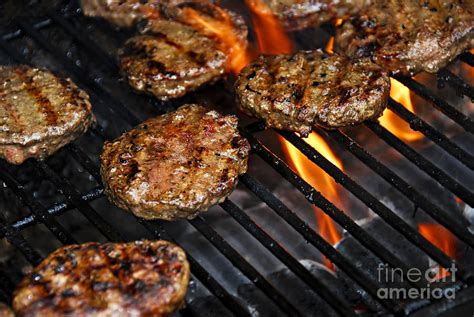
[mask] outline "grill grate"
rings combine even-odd
[[[0,162],[0,177],[6,186],[31,213],[15,221],[7,222],[0,219],[0,235],[20,251],[31,264],[38,264],[42,256],[23,235],[23,230],[42,223],[63,244],[77,243],[76,239],[58,222],[58,217],[71,210],[77,210],[109,241],[127,240],[123,232],[95,210],[92,203],[104,196],[99,170],[96,162],[76,143],[63,148],[60,153],[77,163],[94,179],[97,185],[84,193],[56,170],[50,160],[43,162],[28,162],[18,170],[14,170],[4,162]],[[98,104],[93,110],[124,120],[132,127],[141,121],[118,96],[112,94],[90,74],[67,57],[64,51],[40,31],[53,27],[62,29],[86,52],[88,61],[97,59],[112,73],[119,72],[110,55],[99,45],[74,25],[77,14],[54,13],[35,23],[20,21],[16,30],[0,36],[0,48],[15,62],[27,64],[32,63],[11,42],[27,36],[42,50],[48,53],[77,83],[88,91]],[[256,197],[262,201],[306,240],[370,295],[369,308],[400,314],[409,314],[423,306],[416,314],[438,312],[453,307],[453,303],[435,302],[407,302],[378,298],[376,294],[381,285],[332,246],[318,233],[253,176],[246,174],[240,178],[241,183]],[[405,263],[296,173],[280,158],[269,150],[255,135],[265,128],[260,121],[240,129],[251,144],[253,152],[302,193],[309,203],[321,209],[373,254],[393,267],[402,268],[405,275],[409,268]],[[450,267],[453,260],[415,230],[401,217],[295,134],[277,130],[277,133],[296,147],[307,157],[424,253],[444,267]],[[474,236],[467,228],[468,220],[452,217],[388,167],[379,161],[348,135],[340,131],[319,131],[339,144],[418,207],[422,209],[470,247],[474,247]],[[345,316],[355,315],[354,308],[315,276],[267,232],[229,198],[220,207],[327,303],[339,314]],[[276,305],[286,314],[294,316],[302,314],[281,290],[266,278],[202,216],[188,222]],[[474,193],[377,123],[365,123],[367,128],[438,183],[469,205],[474,206]],[[430,139],[448,154],[472,171],[474,164],[473,156],[450,140],[445,135],[394,100],[390,100],[389,108],[412,127]],[[192,273],[227,309],[240,316],[250,315],[245,303],[233,296],[209,270],[188,252]],[[395,78],[472,135],[474,124],[471,119],[413,78]],[[38,202],[30,191],[18,179],[22,169],[30,167],[40,172],[42,176],[53,184],[64,200],[47,207]],[[457,264],[459,280],[454,284],[459,290],[459,304],[474,300],[472,269]],[[459,77],[444,69],[438,73],[438,79],[469,98],[473,98],[474,88]],[[176,241],[162,223],[134,218],[152,237]],[[0,270],[0,299],[10,301],[14,283],[9,275]],[[99,123],[89,134],[103,141],[111,139],[113,134]],[[472,67],[474,55],[465,52],[459,59]],[[191,302],[181,315],[192,315],[194,307]],[[164,112],[163,107],[157,107],[154,114]]]

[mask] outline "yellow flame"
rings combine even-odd
[[[251,61],[251,58],[247,46],[247,41],[239,37],[238,31],[231,18],[227,12],[215,5],[215,9],[219,12],[221,19],[217,19],[201,14],[197,11],[191,8],[185,8],[184,11],[188,19],[186,23],[195,27],[206,35],[216,38],[220,48],[227,54],[228,58],[227,68],[237,74]]]
[[[280,23],[268,6],[262,0],[245,0],[245,4],[250,10],[252,17],[252,24],[254,28],[260,53],[267,54],[287,54],[293,52],[293,44]]]
[[[340,197],[334,181],[329,175],[313,163],[294,146],[283,138],[280,138],[285,153],[290,163],[296,171],[303,179],[316,188],[328,199],[337,205],[340,201]],[[320,234],[330,243],[334,245],[341,239],[341,235],[332,219],[327,215],[318,209],[314,208],[314,211]],[[313,131],[306,140],[307,143],[317,150],[328,160],[343,171],[342,163],[332,151],[330,147],[322,137]],[[334,268],[331,262],[325,259],[326,266],[333,270]]]

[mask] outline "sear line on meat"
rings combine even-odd
[[[262,56],[242,70],[236,83],[236,89],[239,107],[246,113],[264,120],[267,126],[285,130],[294,131],[306,136],[310,133],[314,125],[318,125],[331,129],[359,124],[366,120],[375,119],[381,115],[386,105],[389,96],[390,82],[386,73],[368,59],[363,59],[353,62],[344,57],[336,55],[329,55],[319,50],[314,51],[301,51],[291,55]]]
[[[64,79],[56,76],[48,71],[21,65],[19,66],[0,66],[0,157],[13,164],[20,164],[28,158],[44,159],[85,132],[94,120],[88,95],[80,89],[69,79]]]
[[[225,116],[198,105],[184,105],[176,111],[150,119],[111,142],[106,143],[101,158],[101,173],[108,198],[119,207],[147,219],[160,219],[171,220],[196,217],[198,213],[205,211],[214,204],[221,202],[230,194],[237,184],[238,176],[246,172],[249,147],[247,140],[241,137],[237,129],[237,118],[233,116]]]

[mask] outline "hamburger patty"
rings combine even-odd
[[[28,158],[44,159],[63,146],[69,143],[84,133],[94,120],[88,95],[80,89],[69,79],[62,79],[47,71],[21,65],[19,66],[0,66],[0,120],[0,156],[9,162],[15,164],[20,164]]]
[[[385,69],[395,74],[413,75],[421,71],[434,73],[446,65],[464,50],[474,46],[474,0],[432,0],[428,1],[408,0],[377,0],[360,15],[345,21],[336,34],[336,51],[343,52],[354,59],[369,57],[376,63]]]
[[[189,266],[184,251],[176,245],[166,241],[140,241],[128,243],[108,243],[104,244],[90,243],[62,247],[51,254],[20,282],[14,294],[13,308],[17,316],[160,316],[167,315],[180,308],[183,304],[190,276]]]
[[[130,85],[137,91],[150,93],[162,100],[180,97],[206,83],[213,82],[221,77],[225,69],[226,56],[222,51],[218,50],[215,42],[197,32],[196,30],[184,24],[178,22],[165,20],[154,20],[148,24],[147,34],[136,36],[128,40],[120,51],[119,56],[121,68]]]
[[[237,118],[233,116],[223,116],[215,111],[209,110],[199,105],[184,105],[176,111],[150,119],[111,142],[106,143],[101,158],[101,173],[108,198],[119,207],[132,212],[136,215],[148,219],[160,219],[171,220],[196,217],[199,212],[205,211],[212,205],[223,201],[231,192],[237,184],[238,176],[246,172],[249,147],[248,141],[240,136],[237,129]]]
[[[123,27],[130,27],[141,20],[148,19],[155,19],[159,17],[164,4],[169,1],[163,0],[81,0],[81,4],[84,15],[92,17],[101,17],[118,26]]]
[[[352,15],[357,13],[370,3],[370,0],[264,0],[264,2],[273,13],[281,22],[284,27],[289,30],[299,30],[314,26],[317,26],[338,18],[342,18],[347,15]],[[255,2],[251,0],[248,2]]]
[[[328,55],[319,50],[314,51],[301,51],[293,55],[262,56],[242,70],[236,83],[236,89],[240,108],[246,113],[264,120],[267,125],[275,128],[298,132],[305,137],[311,132],[313,125],[317,124],[327,128],[338,128],[358,124],[366,120],[375,119],[382,114],[389,96],[390,84],[388,76],[376,65],[366,59],[354,62],[344,57],[336,55]]]

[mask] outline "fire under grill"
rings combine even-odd
[[[422,145],[410,142],[379,123],[369,122],[360,127],[336,131],[316,129],[316,133],[335,149],[344,162],[349,161],[350,166],[341,168],[308,141],[293,133],[265,129],[263,124],[242,117],[241,130],[252,146],[249,172],[241,177],[238,189],[224,202],[193,220],[173,222],[146,221],[125,213],[108,203],[104,195],[97,158],[103,143],[151,116],[161,114],[189,102],[219,104],[221,112],[235,112],[231,84],[224,82],[172,102],[162,102],[133,92],[121,81],[115,58],[116,49],[130,34],[115,30],[105,22],[83,17],[76,2],[67,1],[60,9],[36,18],[16,18],[12,28],[0,35],[0,63],[5,64],[27,64],[44,67],[71,78],[89,93],[98,122],[86,135],[45,161],[29,161],[18,167],[0,161],[0,177],[3,183],[1,200],[0,233],[3,240],[0,267],[0,300],[10,302],[14,287],[26,271],[60,245],[92,241],[128,241],[144,238],[173,240],[187,251],[193,278],[182,315],[340,315],[344,316],[382,314],[428,316],[460,311],[471,312],[474,299],[473,233],[474,207],[474,161],[471,148],[474,123],[467,113],[474,95],[472,84],[447,67],[428,81],[418,78],[395,77],[423,106],[421,115],[391,98],[388,107],[398,118],[424,139]],[[430,267],[456,268],[455,278],[431,283],[443,292],[455,291],[455,297],[404,299],[380,296],[380,290],[401,285],[406,289],[427,289],[427,284],[409,277],[414,262],[427,262]],[[309,181],[297,166],[283,154],[279,141],[297,150],[311,168],[322,170],[344,195],[342,204],[318,188],[322,180]],[[292,34],[292,40],[299,49],[310,49],[325,45],[333,31],[331,25]],[[321,217],[314,219],[316,211],[327,218],[339,232],[344,231],[341,241],[331,241],[321,228]],[[457,68],[473,73],[474,55],[465,52],[454,64]],[[224,6],[228,5],[250,20],[243,4],[235,1],[223,1]],[[396,272],[396,281],[380,278],[380,262],[384,272]],[[455,254],[442,246],[441,241],[457,241]],[[431,238],[419,225],[439,228]]]

